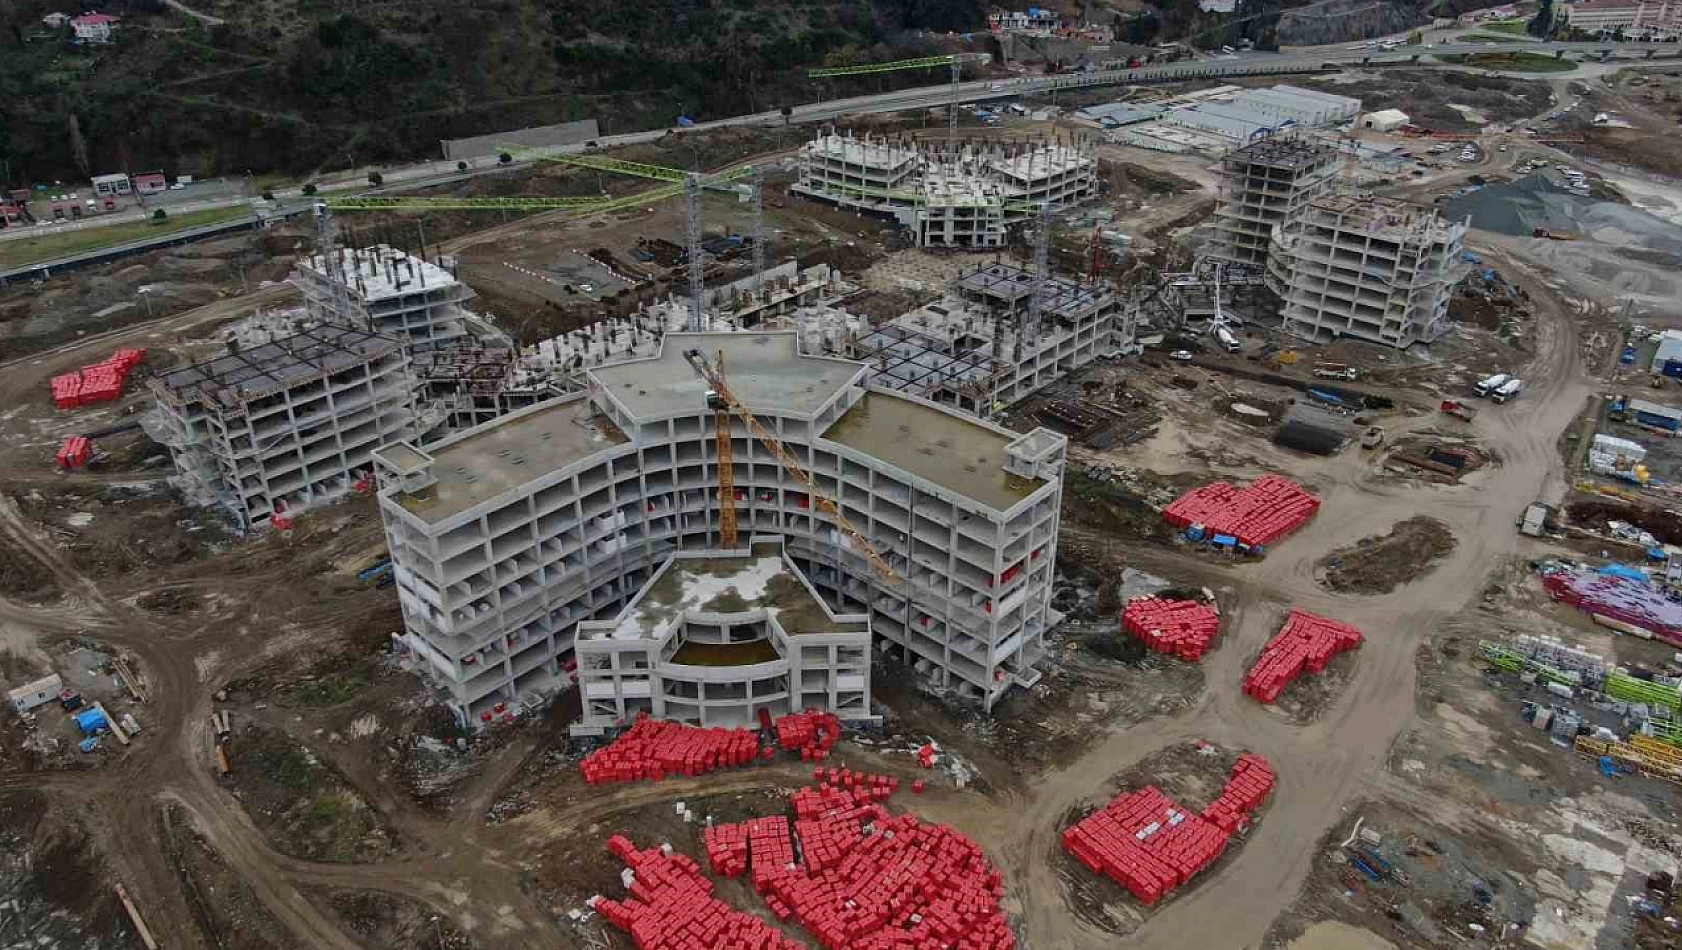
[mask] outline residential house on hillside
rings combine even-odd
[[[77,39],[87,43],[109,43],[112,39],[115,26],[120,19],[116,16],[95,12],[72,18],[70,23]]]

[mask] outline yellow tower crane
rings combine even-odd
[[[743,423],[756,439],[777,459],[778,463],[807,489],[815,509],[833,518],[838,528],[851,540],[857,551],[883,580],[896,586],[904,580],[862,533],[845,518],[835,501],[819,487],[814,478],[784,445],[757,421],[757,417],[732,393],[724,373],[722,351],[714,362],[697,348],[684,351],[684,357],[710,387],[707,402],[717,415],[726,409]],[[719,424],[719,474],[722,514],[729,519],[729,530],[734,534],[733,466],[726,423]],[[732,486],[726,502],[724,483],[728,477]]]

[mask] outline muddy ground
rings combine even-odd
[[[228,781],[249,815],[277,850],[299,858],[336,862],[369,861],[389,857],[403,850],[396,833],[343,776],[308,748],[282,731],[249,723],[241,727],[237,723],[228,749],[233,772]]]
[[[163,486],[75,485],[56,489],[38,488],[19,496],[19,510],[50,532],[76,570],[95,578],[133,577],[143,573],[183,566],[205,557],[237,537],[229,520],[217,511],[186,505],[178,492]]]
[[[217,946],[247,948],[254,950],[305,950],[273,917],[245,882],[232,872],[225,860],[192,826],[188,813],[176,804],[167,806],[161,819],[172,862],[177,868],[198,922]]]
[[[117,882],[109,876],[109,867],[70,802],[51,802],[44,792],[0,790],[0,893],[6,900],[0,915],[0,937],[7,947],[74,948],[81,950],[113,950],[142,947],[112,889]]]
[[[1320,562],[1321,581],[1330,589],[1344,593],[1385,594],[1399,586],[1413,582],[1435,568],[1435,563],[1453,550],[1456,541],[1447,525],[1437,519],[1422,515],[1396,523],[1388,533],[1362,539],[1353,546],[1332,553]]]
[[[1330,93],[1361,98],[1368,109],[1395,108],[1407,113],[1414,124],[1445,131],[1462,132],[1480,131],[1485,124],[1501,124],[1547,112],[1552,100],[1550,86],[1544,81],[1453,71],[1398,68],[1384,70],[1381,74],[1352,71],[1334,76],[1293,79],[1293,83]]]
[[[311,896],[327,906],[367,950],[434,950],[474,950],[476,944],[446,916],[439,914],[426,904],[390,893],[368,890],[334,890]]]

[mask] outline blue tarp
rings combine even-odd
[[[109,724],[103,714],[98,709],[85,709],[74,716],[80,730],[85,734],[91,734],[103,729],[109,729]]]
[[[1668,553],[1663,547],[1657,546],[1649,548],[1647,552],[1648,559],[1652,561],[1667,561],[1669,557]]]
[[[1212,539],[1212,543],[1217,546],[1228,547],[1236,546],[1237,542],[1237,538],[1232,535],[1217,534]]]
[[[1646,573],[1632,566],[1621,564],[1612,564],[1599,569],[1597,573],[1603,576],[1615,577],[1642,583],[1650,582]]]

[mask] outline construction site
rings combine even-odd
[[[953,69],[918,108],[759,127],[685,128],[646,142],[532,149],[419,186],[319,193],[296,221],[0,290],[7,341],[0,443],[0,943],[43,948],[853,948],[1657,948],[1682,946],[1678,788],[1682,783],[1682,456],[1667,441],[1682,425],[1682,319],[1652,300],[1627,306],[1599,260],[1661,271],[1662,186],[1524,134],[1544,117],[1514,115],[1465,135],[1462,165],[1437,167],[1431,130],[1363,120],[1398,104],[1352,71],[1346,96],[1326,73],[1264,88],[1180,82],[1106,90],[1117,106],[1077,109],[1011,93],[1008,73],[960,83],[961,55],[838,70]],[[1542,161],[1591,167],[1608,231],[1548,235],[1482,225],[1512,193],[1575,187],[1530,175]]]

